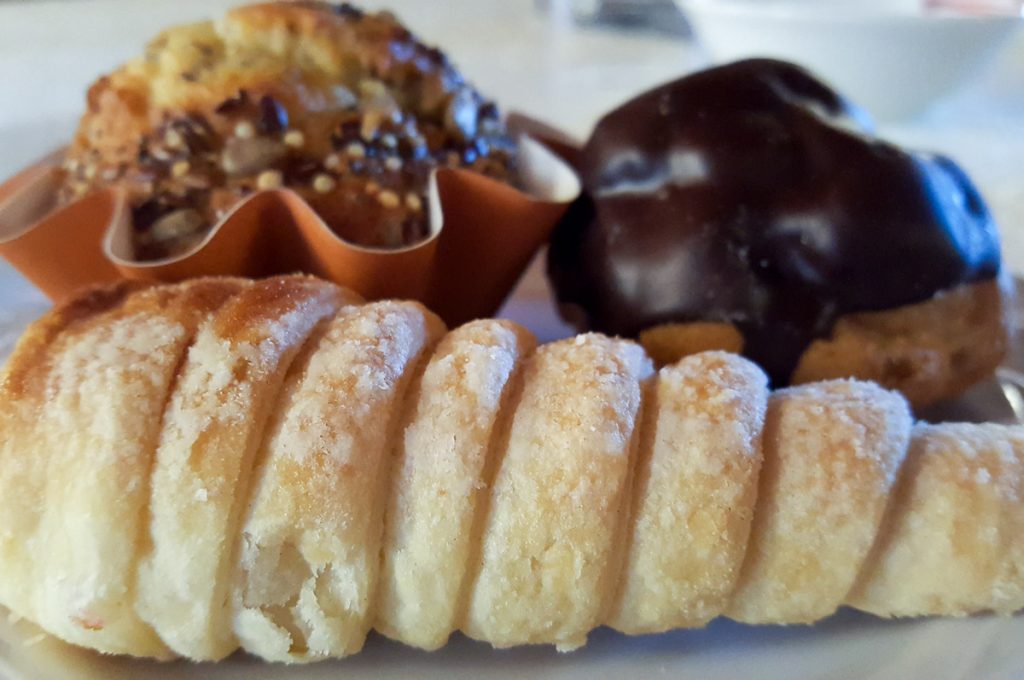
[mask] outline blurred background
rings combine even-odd
[[[368,1],[363,6],[390,9],[426,40],[440,45],[477,86],[506,109],[525,112],[582,139],[602,113],[645,89],[710,64],[756,54],[779,56],[800,62],[827,79],[877,117],[879,134],[903,144],[945,152],[963,164],[983,191],[1003,229],[1007,260],[1017,273],[1024,272],[1024,46],[1020,0],[613,0],[447,0],[437,3],[408,0]],[[240,0],[0,0],[0,177],[7,176],[68,139],[83,108],[85,89],[95,78],[141,51],[146,41],[165,26],[216,16]]]

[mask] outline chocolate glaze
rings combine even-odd
[[[565,315],[592,329],[628,337],[660,323],[700,320],[731,322],[745,335],[744,353],[762,365],[777,385],[785,384],[812,339],[828,335],[837,317],[850,312],[886,309],[926,300],[943,289],[996,276],[1000,265],[998,234],[987,208],[969,179],[952,161],[941,156],[904,151],[871,136],[870,120],[858,109],[802,69],[781,61],[754,59],[712,69],[657,87],[603,117],[581,153],[579,168],[585,192],[555,230],[547,268]]]

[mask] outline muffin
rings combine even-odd
[[[139,260],[163,259],[190,251],[243,197],[260,190],[288,188],[303,197],[339,236],[360,246],[395,249],[414,244],[431,234],[426,194],[430,172],[439,167],[465,168],[513,184],[516,176],[514,148],[495,106],[472,88],[439,50],[423,44],[388,12],[366,13],[350,5],[321,2],[277,2],[237,7],[219,21],[176,27],[157,36],[143,55],[94,83],[88,91],[88,106],[64,162],[65,178],[60,197],[66,204],[100,188],[118,187],[126,191],[132,208],[134,253]]]
[[[991,373],[1007,351],[1008,323],[997,230],[982,198],[963,171],[946,157],[900,149],[875,137],[866,114],[797,65],[758,58],[710,69],[655,88],[609,113],[600,121],[580,154],[579,168],[585,192],[554,232],[548,270],[564,315],[581,327],[640,338],[655,358],[667,363],[683,355],[709,349],[737,350],[760,363],[776,386],[844,376],[871,379],[901,391],[917,406],[952,396]]]

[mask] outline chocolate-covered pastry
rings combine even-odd
[[[966,175],[946,157],[902,150],[872,136],[868,116],[802,69],[780,61],[756,59],[707,70],[652,89],[603,117],[579,157],[585,194],[555,231],[548,268],[565,315],[593,329],[632,337],[661,324],[711,322],[734,325],[743,336],[743,352],[760,363],[778,386],[789,382],[808,347],[818,338],[827,338],[844,315],[897,308],[931,300],[937,293],[977,282],[993,282],[1000,268],[998,234],[986,206]],[[1002,331],[1002,316],[997,303],[993,322]],[[1002,346],[989,353],[999,362]]]

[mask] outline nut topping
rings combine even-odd
[[[280,25],[314,54],[323,48],[331,59],[305,59],[306,49],[269,54],[266,45],[245,35],[221,35],[212,29],[199,40],[186,31],[183,37],[196,58],[187,64],[174,58],[181,40],[164,35],[148,47],[146,69],[156,77],[172,76],[183,97],[172,106],[158,99],[150,88],[111,88],[117,77],[101,80],[94,88],[121,106],[125,118],[111,117],[104,107],[89,107],[67,160],[60,201],[67,203],[98,189],[121,185],[131,197],[135,254],[141,259],[163,258],[197,244],[209,228],[255,191],[288,186],[306,200],[341,237],[363,245],[383,247],[411,245],[429,235],[424,199],[430,174],[438,165],[468,168],[505,181],[512,176],[511,143],[495,108],[468,86],[439,50],[426,47],[389,15],[318,3],[297,3],[322,14],[309,24],[289,19]],[[228,73],[233,90],[222,90]]]
[[[234,127],[234,135],[240,139],[250,139],[255,137],[256,129],[252,122],[248,121],[241,121]]]
[[[315,191],[322,194],[331,192],[336,187],[337,183],[333,177],[324,173],[322,173],[315,176],[312,186]]]
[[[268,95],[266,95],[260,98],[258,105],[259,118],[258,121],[258,128],[261,133],[266,134],[275,134],[280,132],[287,128],[289,119],[287,110],[274,98]]]
[[[187,175],[191,169],[191,164],[186,160],[178,160],[171,167],[171,175],[176,178],[181,178]]]
[[[153,222],[148,232],[149,236],[153,241],[160,242],[176,240],[196,234],[204,227],[204,221],[202,215],[194,209],[186,208],[170,212]]]
[[[385,190],[377,194],[377,201],[384,207],[390,209],[397,208],[400,204],[400,200],[398,196],[394,191],[389,190]]]
[[[287,148],[283,142],[264,137],[242,138],[235,138],[227,139],[221,159],[221,166],[225,173],[231,176],[238,176],[249,175],[270,168],[284,158],[287,153]]]
[[[366,155],[365,147],[359,142],[353,142],[345,147],[345,153],[352,158],[364,158]]]
[[[258,175],[256,181],[256,187],[260,190],[269,190],[279,188],[283,186],[283,174],[278,170],[265,170]]]
[[[305,145],[305,135],[299,130],[288,130],[283,137],[283,141],[285,145],[291,148],[300,149]]]

